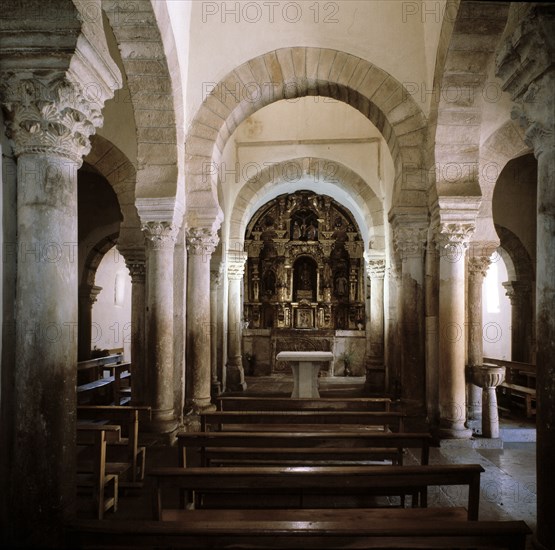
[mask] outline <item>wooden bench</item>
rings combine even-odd
[[[247,430],[253,424],[257,431],[266,430],[290,430],[292,426],[305,425],[311,425],[311,429],[319,429],[366,430],[370,427],[383,430],[402,431],[403,414],[398,412],[340,411],[308,411],[212,411],[200,413],[201,431],[207,431],[214,429],[221,431],[225,428],[241,425],[241,430]]]
[[[352,461],[391,460],[392,464],[402,465],[404,449],[417,448],[420,452],[420,461],[423,466],[429,463],[429,447],[432,439],[430,434],[370,432],[366,433],[338,432],[224,432],[182,432],[177,435],[179,454],[179,463],[181,467],[193,465],[204,466],[219,464],[243,464],[250,465],[258,463],[303,463]]]
[[[123,361],[123,353],[116,353],[106,356],[77,362],[77,376],[79,385],[94,381],[102,377],[101,366],[120,363]]]
[[[102,421],[106,420],[111,424],[120,425],[123,436],[115,445],[125,448],[127,453],[126,460],[131,463],[131,478],[128,482],[124,481],[120,481],[121,486],[127,486],[140,485],[144,478],[146,458],[146,447],[138,445],[139,427],[139,423],[151,420],[151,408],[148,406],[77,406],[77,419],[82,421],[85,420]]]
[[[79,424],[78,429],[77,445],[92,447],[92,453],[83,460],[77,457],[77,488],[92,488],[95,515],[98,519],[102,519],[105,512],[112,508],[115,513],[118,506],[119,475],[126,468],[106,463],[106,448],[108,440],[115,441],[119,439],[120,433],[120,427],[115,425],[95,425]],[[110,495],[106,494],[111,488]]]
[[[287,508],[304,508],[307,497],[332,497],[332,506],[338,506],[337,497],[352,496],[390,496],[419,495],[418,499],[413,499],[412,506],[427,507],[427,490],[429,486],[468,485],[468,520],[477,520],[479,509],[480,475],[484,470],[480,464],[453,464],[439,466],[361,466],[271,467],[265,466],[255,467],[157,468],[146,474],[154,480],[153,510],[154,520],[163,518],[162,492],[169,489],[184,492],[189,496],[182,503],[188,502],[189,506],[200,507],[205,505],[204,496],[225,494],[226,506],[233,506],[233,497],[263,497],[259,504],[272,505],[277,494],[295,498],[297,504]]]
[[[371,398],[367,397],[355,398],[319,398],[315,399],[309,398],[271,397],[229,397],[224,396],[216,398],[216,404],[219,411],[297,411],[308,410],[325,411],[329,410],[346,411],[378,411],[389,412],[391,404],[391,399],[387,397],[379,398]]]
[[[536,414],[536,407],[532,405],[536,403],[536,389],[525,387],[520,385],[508,383],[503,383],[499,386],[502,392],[508,395],[509,399],[514,396],[524,399],[527,419]]]
[[[536,413],[536,409],[534,405],[536,401],[536,366],[532,364],[488,358],[484,358],[484,361],[501,366],[505,366],[505,379],[503,383],[498,386],[498,392],[507,397],[510,405],[512,397],[523,399],[527,418],[531,418]]]
[[[526,536],[532,532],[524,521],[463,521],[444,516],[444,510],[439,508],[435,515],[425,510],[425,516],[401,517],[379,517],[376,510],[333,510],[333,517],[325,516],[319,521],[320,510],[307,516],[295,516],[304,511],[294,510],[294,519],[284,520],[281,511],[271,510],[264,515],[254,514],[252,510],[247,510],[246,519],[235,518],[228,520],[227,512],[218,520],[219,510],[215,520],[213,511],[200,510],[199,513],[208,512],[211,516],[190,516],[187,522],[179,521],[144,521],[122,520],[111,522],[84,520],[71,522],[67,530],[67,547],[84,549],[95,548],[131,548],[230,549],[241,548],[264,549],[314,549],[343,550],[347,548],[390,548],[451,549],[456,548],[526,550]],[[421,510],[398,510],[404,514]],[[388,510],[388,514],[398,511]]]

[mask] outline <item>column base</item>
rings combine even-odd
[[[227,364],[226,367],[226,389],[229,391],[244,391],[247,389],[247,385],[244,379],[244,371],[242,365]]]
[[[364,391],[365,395],[370,395],[383,396],[385,393],[385,383],[386,379],[385,372],[385,367],[383,357],[372,357],[367,360],[366,367],[366,379],[364,385]]]
[[[222,395],[222,387],[220,382],[216,380],[211,382],[211,394],[213,397]]]
[[[202,398],[200,399],[193,399],[190,404],[186,413],[187,415],[196,414],[203,412],[216,411],[216,406],[211,402],[209,398]]]
[[[156,434],[169,434],[177,430],[178,423],[173,413],[173,410],[169,411],[165,410],[152,410],[152,419],[145,425],[145,431]]]
[[[470,439],[472,435],[472,430],[463,426],[455,425],[448,426],[446,425],[441,425],[438,432],[440,439]]]

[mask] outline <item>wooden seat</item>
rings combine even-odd
[[[403,414],[398,412],[341,411],[321,411],[310,410],[304,411],[213,411],[200,413],[201,431],[231,429],[240,425],[242,430],[249,429],[250,425],[255,425],[257,431],[266,430],[290,430],[293,425],[310,425],[312,429],[320,429],[365,430],[369,428],[385,430],[391,430],[397,432],[402,431]]]
[[[106,425],[96,428],[83,426],[80,431],[91,436],[93,441],[92,450],[92,456],[90,461],[77,460],[77,487],[92,488],[94,511],[97,518],[102,520],[105,512],[112,508],[115,513],[118,506],[119,476],[122,467],[111,466],[107,468],[106,459],[106,451],[107,433],[119,433],[119,426]]]
[[[206,494],[225,494],[227,502],[234,495],[241,497],[248,495],[262,496],[262,502],[271,507],[274,495],[286,495],[298,498],[297,508],[307,507],[303,504],[307,495],[331,496],[336,506],[336,496],[355,495],[403,496],[419,494],[419,501],[412,504],[427,507],[427,488],[431,486],[452,485],[468,485],[468,520],[478,520],[480,475],[485,470],[478,464],[457,464],[440,466],[353,466],[331,467],[230,467],[198,468],[157,468],[148,473],[154,480],[154,519],[161,519],[163,510],[162,493],[168,490],[185,491],[188,495],[187,501],[197,507],[203,504],[202,497]]]
[[[378,411],[389,412],[391,404],[391,399],[387,397],[379,398],[359,397],[361,398],[320,398],[314,399],[310,398],[252,397],[227,397],[223,396],[216,398],[217,407],[221,411],[301,411],[305,410],[326,411]]]
[[[210,548],[226,549],[239,548],[266,549],[316,549],[341,550],[347,548],[394,548],[447,549],[460,548],[525,550],[526,538],[531,532],[524,521],[475,521],[471,522],[430,516],[429,520],[398,518],[377,520],[373,510],[367,516],[365,511],[333,510],[334,519],[321,521],[313,517],[306,521],[288,521],[274,520],[276,510],[270,510],[265,519],[226,520],[152,521],[121,520],[117,522],[75,521],[68,526],[68,546],[84,549],[93,548],[151,548],[156,547],[201,549]]]
[[[120,480],[120,486],[139,486],[144,479],[146,459],[146,447],[138,445],[139,427],[139,421],[147,421],[151,419],[151,408],[147,406],[77,406],[77,420],[91,419],[97,421],[107,420],[112,424],[120,426],[123,437],[112,444],[123,448],[125,460],[131,465],[130,469],[131,475],[129,480]]]
[[[501,391],[507,393],[509,397],[515,396],[524,399],[525,404],[526,416],[529,418],[536,414],[536,409],[533,405],[536,401],[536,389],[530,388],[516,384],[508,383],[503,383],[499,386]]]
[[[404,450],[408,448],[419,449],[421,464],[428,464],[431,434],[371,432],[361,433],[343,432],[223,432],[184,432],[177,434],[180,466],[191,465],[207,466],[213,463],[242,464],[261,462],[305,461],[340,460],[390,460],[396,464],[402,464]]]

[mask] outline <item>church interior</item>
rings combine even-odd
[[[0,546],[17,548],[555,548],[555,258],[555,7],[549,2],[454,0],[236,0],[0,0],[0,141],[1,155],[0,262]],[[525,472],[509,499],[503,475],[515,471]],[[507,426],[527,427],[524,440],[509,439]]]

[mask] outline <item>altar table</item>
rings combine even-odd
[[[282,351],[275,356],[278,361],[285,361],[289,363],[293,372],[294,387],[291,396],[293,398],[316,398],[320,397],[318,389],[318,374],[323,362],[333,361],[333,353],[321,351]]]

